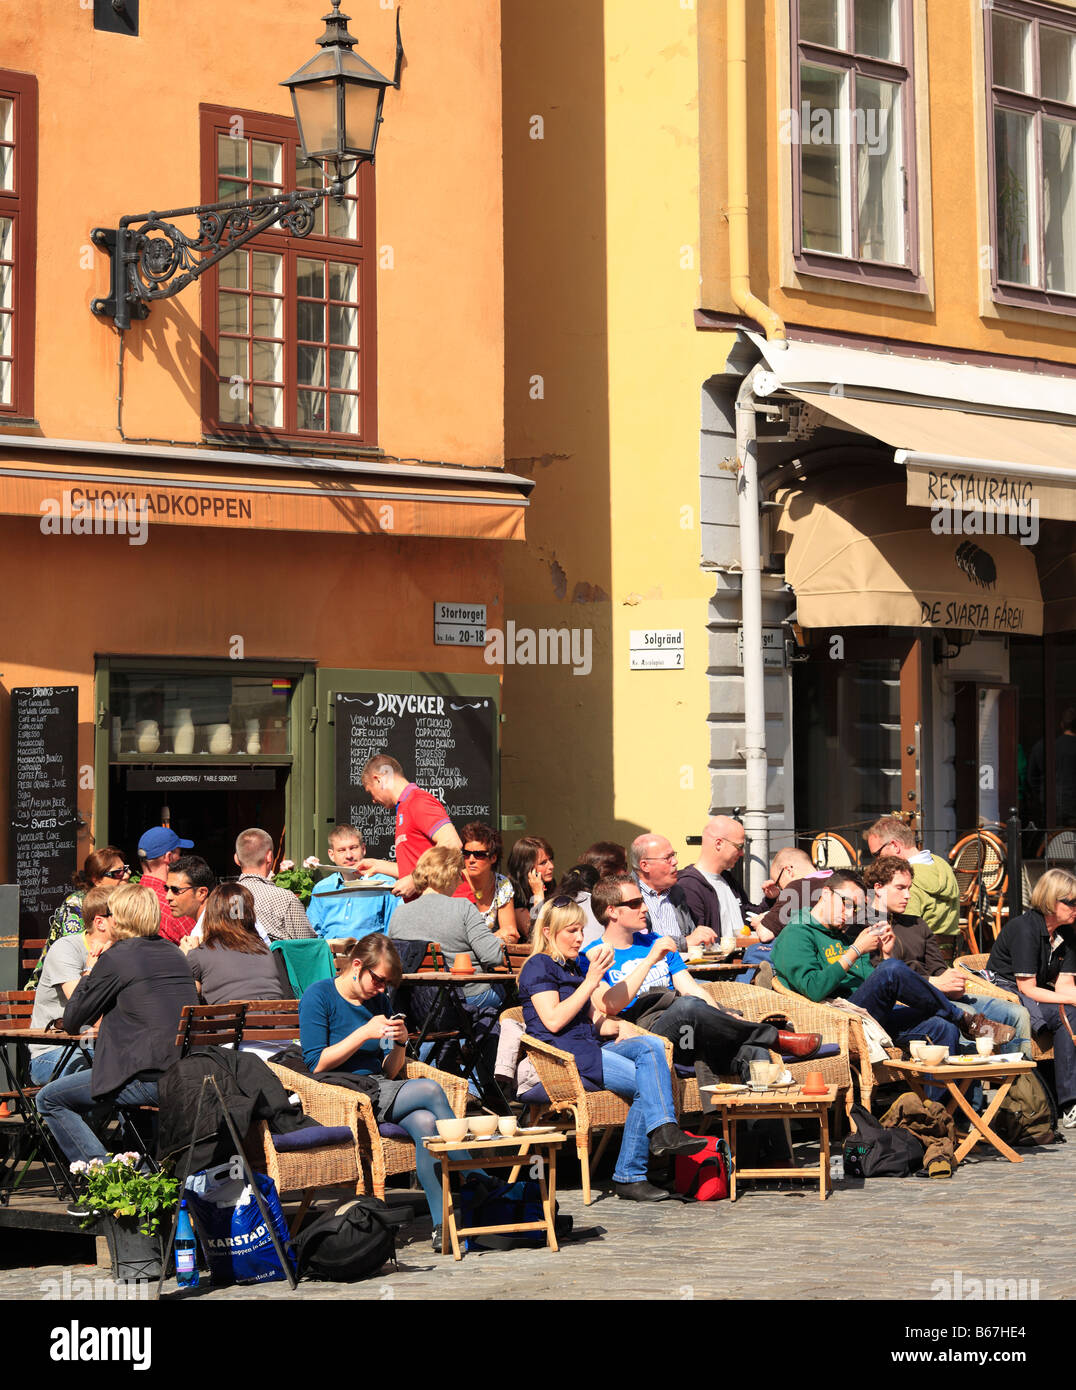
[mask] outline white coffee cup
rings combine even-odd
[[[689,947],[687,953],[687,959],[690,961],[697,961],[702,959],[703,953],[701,946],[696,944]]]
[[[735,935],[730,934],[720,936],[720,948],[725,953],[730,953],[735,949],[736,941]]]
[[[980,1057],[987,1057],[992,1054],[994,1047],[994,1041],[992,1037],[980,1037],[975,1040],[976,1051]]]
[[[498,1127],[501,1135],[505,1137],[511,1137],[516,1134],[518,1127],[518,1119],[514,1116],[501,1116],[498,1121]]]

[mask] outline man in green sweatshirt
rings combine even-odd
[[[863,928],[849,946],[846,928],[865,917],[865,890],[862,882],[852,870],[835,870],[826,882],[813,908],[796,912],[774,943],[770,961],[782,984],[818,1003],[833,998],[846,998],[873,1017],[899,1045],[921,1038],[945,1045],[952,1054],[962,1038],[994,1033],[994,1025],[977,1014],[970,1017],[901,960],[889,959],[872,968],[869,953],[880,948],[888,923]]]
[[[865,837],[872,859],[884,854],[898,855],[909,864],[913,875],[912,889],[906,911],[909,915],[922,918],[931,931],[947,964],[952,964],[960,939],[960,889],[953,871],[947,860],[926,850],[918,850],[913,830],[896,817],[887,816],[879,819],[866,832]]]

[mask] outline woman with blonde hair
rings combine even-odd
[[[1053,1035],[1055,1081],[1063,1128],[1076,1130],[1076,1046],[1069,1025],[1076,1026],[1076,876],[1064,869],[1048,869],[1033,888],[1030,911],[1009,920],[998,935],[987,961],[987,976],[996,984],[1015,993],[1028,1012],[1033,1032],[1046,1030]]]
[[[83,1116],[98,1106],[157,1106],[159,1076],[179,1058],[176,1040],[182,1008],[199,1000],[185,957],[178,947],[158,935],[161,908],[154,892],[146,886],[125,884],[115,889],[108,899],[113,943],[76,987],[63,1014],[63,1031],[78,1034],[100,1019],[92,1069],[65,1076],[45,1086],[36,1097],[37,1110],[70,1161],[106,1157],[106,1148]]]
[[[619,1027],[600,1011],[606,988],[601,979],[613,963],[613,949],[601,943],[592,953],[585,973],[579,963],[585,919],[582,908],[563,894],[544,904],[535,923],[531,954],[519,974],[518,985],[527,1033],[573,1055],[587,1090],[609,1089],[631,1104],[612,1180],[617,1196],[626,1200],[654,1201],[667,1199],[669,1193],[647,1182],[647,1159],[697,1153],[706,1143],[683,1134],[676,1122],[670,1070],[663,1040],[650,1034],[602,1042],[601,1034],[619,1035]]]

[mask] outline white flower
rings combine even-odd
[[[101,1169],[106,1166],[105,1161],[99,1157],[95,1157],[88,1161],[87,1171],[93,1171]]]
[[[320,867],[320,861],[316,855],[313,855],[306,858],[303,862],[303,869],[309,869]]]
[[[129,1151],[115,1156],[119,1162],[134,1166],[139,1164],[141,1159],[140,1153],[133,1151]]]
[[[85,1161],[79,1160],[70,1164],[69,1171],[73,1174],[82,1174],[88,1171],[88,1166]]]
[[[293,860],[288,859],[281,862],[279,871],[282,873],[294,870],[295,864]]]

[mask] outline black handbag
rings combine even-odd
[[[844,1168],[846,1177],[905,1176],[917,1171],[922,1167],[925,1145],[911,1130],[899,1127],[886,1128],[860,1104],[852,1106],[851,1121],[856,1131],[844,1144]]]

